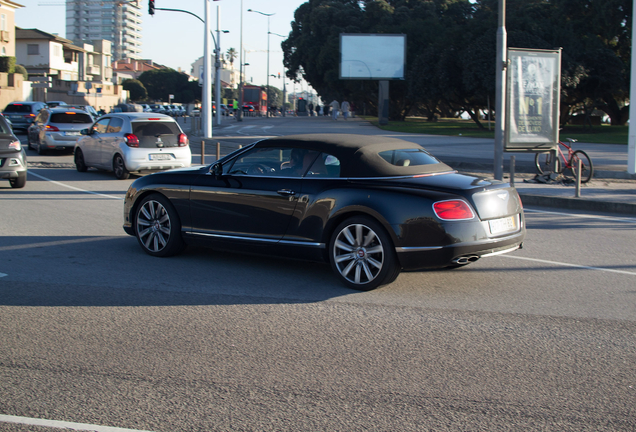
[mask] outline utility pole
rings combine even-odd
[[[203,134],[205,138],[212,138],[212,115],[211,104],[212,94],[211,71],[210,32],[210,0],[205,0],[205,17],[204,22],[205,26],[204,35],[204,81],[203,90],[202,113],[202,118],[204,122],[203,129]]]

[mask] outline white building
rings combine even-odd
[[[236,88],[239,81],[239,71],[234,69],[228,69],[229,63],[222,59],[220,72],[221,86],[223,88]],[[190,75],[196,79],[201,81],[203,79],[204,63],[204,58],[201,57],[191,64],[191,68]],[[211,66],[212,81],[214,84],[216,70],[214,66],[215,63],[214,56],[211,56]]]
[[[142,36],[142,16],[140,0],[66,0],[66,37],[78,45],[91,41],[104,39],[113,42],[113,60],[125,58],[139,59],[141,54]]]

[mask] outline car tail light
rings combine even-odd
[[[433,206],[435,213],[441,220],[465,220],[474,218],[474,214],[470,206],[465,201],[459,200],[448,200],[434,203]]]
[[[36,115],[32,113],[31,114],[25,115],[24,118],[32,118],[36,117]]]
[[[188,146],[188,144],[189,144],[187,135],[183,133],[180,133],[178,137],[178,145],[179,147]]]
[[[47,125],[46,126],[46,130],[50,132],[54,132],[52,131],[58,132],[59,130],[59,128],[55,126]]]
[[[139,147],[139,140],[137,136],[133,134],[125,134],[124,136],[126,143],[129,147]]]

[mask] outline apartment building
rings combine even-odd
[[[142,16],[140,0],[66,0],[66,37],[78,45],[87,42],[104,39],[113,42],[113,60],[118,60],[126,58],[139,59],[142,51]]]

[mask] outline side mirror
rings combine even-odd
[[[221,178],[223,174],[223,168],[222,164],[218,163],[214,163],[210,169],[210,171],[214,176],[217,179]]]
[[[90,129],[82,129],[80,132],[81,135],[90,135]]]

